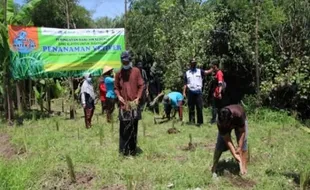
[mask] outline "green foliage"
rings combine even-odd
[[[70,16],[69,20],[70,24],[70,28],[74,28],[74,23],[76,28],[88,28],[94,26],[92,21],[90,12],[83,7],[79,6],[77,0],[52,0],[54,1],[46,0],[41,0],[41,3],[38,4],[32,12],[31,16],[33,23],[37,26],[51,27],[60,28],[67,28],[66,7],[66,3],[68,3],[69,12]]]
[[[162,0],[156,1],[150,0],[132,1],[126,25],[129,44],[132,51],[139,59],[147,63],[145,67],[151,67],[153,62],[157,62],[163,72],[166,87],[175,90],[180,90],[182,86],[182,76],[187,68],[188,59],[195,56],[200,67],[207,68],[212,59],[219,59],[227,81],[230,99],[238,96],[234,102],[238,102],[245,94],[255,94],[255,45],[256,11],[258,20],[258,43],[260,78],[260,86],[261,92],[258,98],[262,103],[280,108],[297,110],[304,115],[310,116],[310,109],[303,105],[310,103],[310,81],[309,62],[310,36],[309,30],[310,14],[310,4],[308,0],[294,1],[285,0],[281,1],[266,0],[262,1],[232,0],[186,1]],[[236,91],[242,95],[236,95]]]

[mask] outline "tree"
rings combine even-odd
[[[40,4],[33,10],[31,17],[33,21],[34,25],[39,26],[59,28],[67,28],[66,11],[66,6],[65,2],[68,2],[68,4],[70,15],[70,28],[89,28],[94,26],[91,16],[90,12],[83,7],[78,4],[78,0],[65,0],[67,1],[59,0],[52,0],[54,1],[46,0],[42,0]]]

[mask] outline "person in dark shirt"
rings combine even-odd
[[[144,82],[139,69],[135,67],[132,67],[131,56],[127,50],[121,54],[121,59],[122,67],[120,71],[116,73],[114,86],[115,88],[115,92],[118,98],[119,104],[119,118],[120,124],[119,139],[119,151],[122,155],[127,156],[131,155],[133,156],[138,153],[137,140],[138,126],[138,122],[141,118],[141,115],[139,107],[139,102],[141,99],[144,87]]]
[[[148,78],[146,72],[143,68],[143,66],[142,62],[138,62],[136,65],[136,67],[140,70],[142,78],[143,78],[144,83],[144,87],[142,97],[140,101],[140,103],[141,113],[144,109],[145,105],[147,101],[147,98],[149,94],[149,90],[148,89],[149,85],[148,82],[149,84]]]
[[[212,173],[215,173],[218,162],[222,153],[223,152],[229,149],[234,158],[239,162],[240,170],[241,174],[247,174],[247,137],[248,129],[245,111],[242,106],[238,105],[230,105],[221,109],[219,113],[218,120],[218,133],[216,146],[214,154],[212,170]],[[231,137],[231,132],[234,128],[238,146],[236,149],[233,143]]]
[[[149,103],[155,99],[155,98],[161,94],[164,88],[162,80],[160,80],[160,76],[162,76],[162,74],[161,70],[156,62],[154,62],[150,70],[149,87]],[[157,102],[152,106],[150,106],[150,109],[151,111],[157,113],[155,114],[159,114],[159,106]]]

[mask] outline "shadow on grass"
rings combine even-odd
[[[227,162],[226,160],[223,160],[219,162],[217,166],[217,174],[220,176],[224,176],[226,172],[230,172],[228,173],[235,175],[239,175],[240,170],[239,165],[238,163],[231,160]]]
[[[295,172],[278,172],[271,170],[266,170],[266,172],[265,172],[268,176],[272,176],[281,175],[285,176],[285,177],[293,179],[293,180],[296,185],[300,185],[300,174],[299,174]]]

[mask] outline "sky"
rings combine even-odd
[[[92,18],[95,19],[106,16],[112,18],[119,16],[123,14],[125,10],[123,9],[125,8],[124,4],[124,0],[80,0],[80,5],[84,7],[92,13]],[[25,0],[15,0],[15,2],[21,5],[23,5],[23,4]]]

